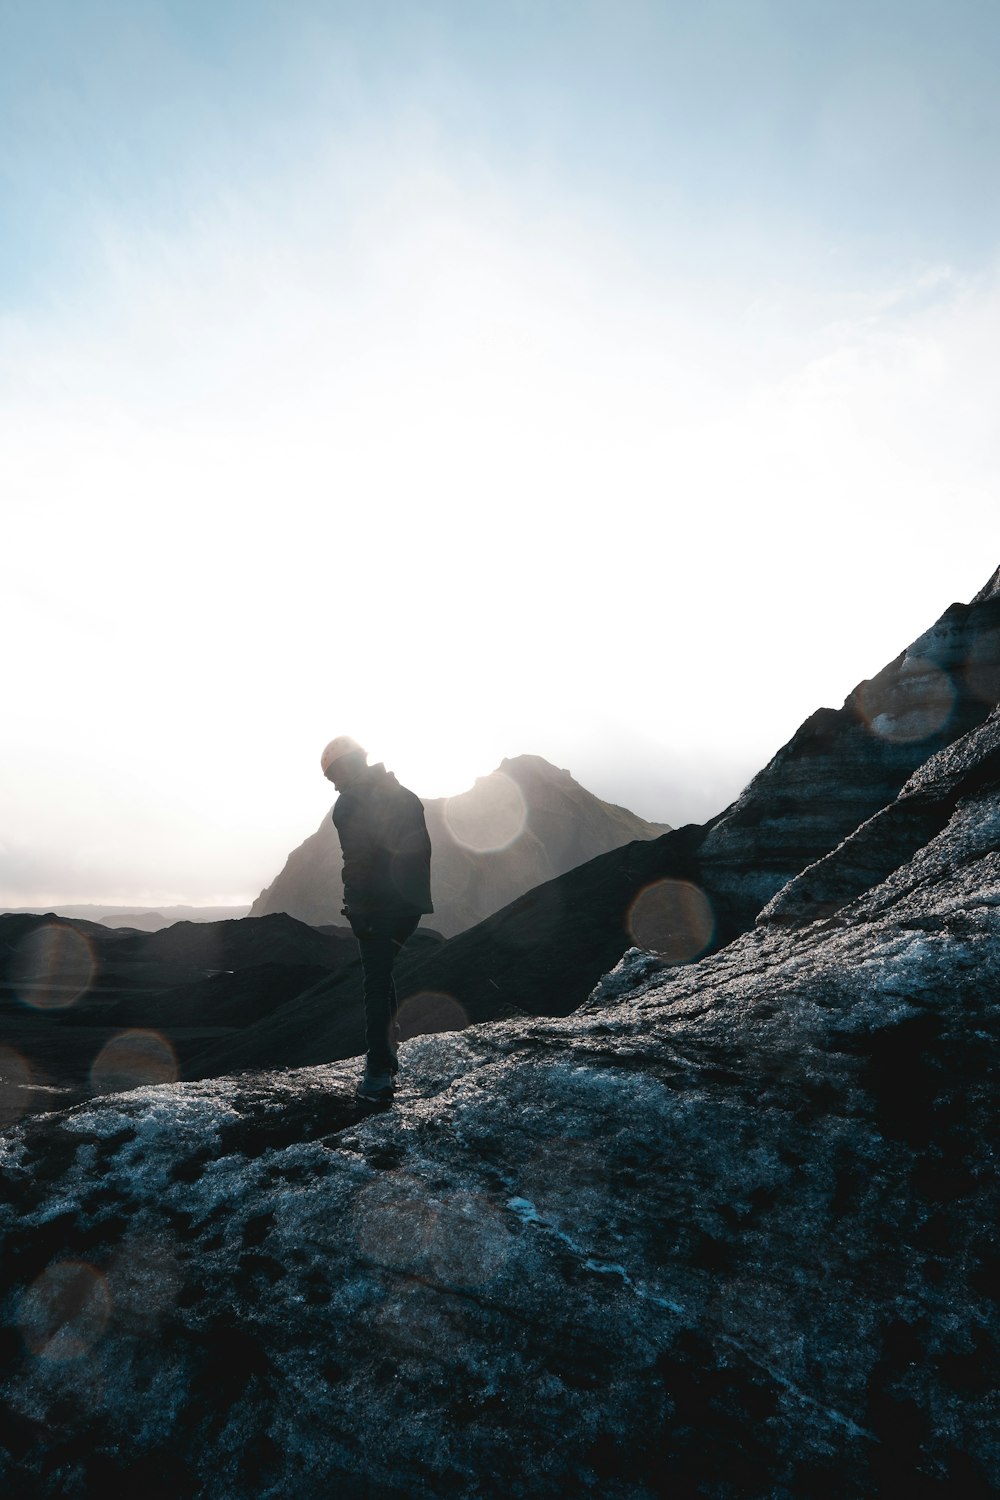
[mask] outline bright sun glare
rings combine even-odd
[[[0,342],[0,489],[5,501],[6,715],[0,754],[0,882],[9,903],[142,891],[143,903],[257,893],[326,809],[318,754],[333,735],[350,732],[423,798],[460,795],[509,756],[541,754],[602,795],[664,822],[712,816],[820,703],[837,704],[953,598],[969,598],[994,560],[999,279],[946,251],[867,258],[871,224],[845,223],[864,160],[854,160],[832,205],[791,193],[778,219],[731,190],[737,100],[720,112],[651,65],[633,117],[620,107],[648,45],[619,7],[584,6],[553,33],[528,8],[506,38],[520,62],[572,81],[581,62],[568,38],[579,31],[603,80],[614,35],[624,94],[598,97],[581,75],[567,95],[525,94],[494,138],[479,90],[493,74],[428,34],[432,69],[414,68],[406,19],[421,7],[331,7],[329,40],[356,32],[373,74],[277,6],[285,59],[316,87],[271,97],[227,67],[233,115],[180,52],[161,77],[157,28],[149,30],[149,136],[133,135],[135,72],[115,25],[81,23],[101,87],[82,92],[77,30],[38,23],[39,53],[0,58],[13,91],[12,172],[37,233],[0,240],[0,260],[27,266],[29,294],[4,303]],[[821,129],[806,149],[747,145],[757,182],[826,183],[831,105],[780,64],[788,105]],[[660,63],[684,72],[689,29],[703,36],[700,66],[714,80],[722,35],[695,20],[673,47],[674,7],[639,6],[662,15]],[[737,78],[772,104],[770,78],[746,68],[741,35]],[[219,26],[253,41],[241,7],[220,7]],[[923,147],[904,137],[921,185],[913,206],[928,204]],[[882,200],[884,138],[863,132]],[[261,81],[284,76],[259,32]],[[478,7],[460,7],[459,35],[479,36]],[[815,79],[835,83],[839,63],[812,54]],[[33,72],[40,57],[61,81],[50,96]],[[842,103],[837,119],[855,140],[857,110]],[[978,223],[986,194],[967,198]]]

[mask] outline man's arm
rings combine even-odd
[[[343,792],[333,810],[333,820],[339,836],[343,858],[343,882],[348,905],[352,898],[355,904],[362,903],[375,884],[379,848],[363,806],[359,806],[356,801]]]

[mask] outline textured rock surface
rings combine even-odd
[[[424,922],[447,937],[472,926],[532,888],[604,852],[634,840],[659,836],[670,825],[650,823],[624,808],[606,803],[584,789],[570,775],[536,756],[524,755],[503,761],[497,771],[478,779],[471,790],[453,798],[425,800],[426,819],[433,849],[432,882],[435,913]],[[343,900],[340,845],[329,815],[317,831],[290,855],[283,870],[251,907],[251,916],[284,911],[304,922],[321,925],[338,920]]]
[[[0,1472],[12,1494],[85,1498],[128,1483],[148,1494],[215,1497],[692,1496],[799,1500],[890,1495],[987,1497],[999,1481],[996,1047],[1000,994],[1000,723],[993,721],[926,765],[919,783],[951,811],[927,844],[823,921],[767,920],[719,953],[676,971],[631,950],[580,1012],[564,1019],[508,1020],[403,1045],[405,1088],[391,1112],[361,1114],[351,1097],[351,1065],[142,1090],[26,1121],[2,1138],[3,1372]]]
[[[859,827],[833,851],[789,882],[762,911],[757,923],[814,920],[837,911],[909,862],[947,826],[960,801],[973,805],[979,788],[995,782],[1000,771],[1000,736],[996,712],[984,724],[926,762],[907,782],[897,799]],[[987,843],[996,832],[987,818],[978,833]]]
[[[989,583],[971,605],[953,604],[938,621],[874,678],[857,685],[840,710],[821,709],[805,723],[707,834],[699,852],[703,876],[724,929],[745,930],[759,910],[798,872],[831,849],[893,798],[913,772],[932,754],[983,721],[1000,699],[1000,598]]]

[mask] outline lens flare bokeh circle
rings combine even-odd
[[[92,1089],[97,1094],[117,1093],[140,1087],[177,1082],[179,1070],[176,1054],[170,1042],[158,1032],[136,1029],[120,1033],[105,1044],[91,1066],[90,1075]]]
[[[446,1195],[441,1202],[440,1211],[432,1224],[430,1238],[424,1249],[423,1262],[425,1273],[450,1284],[472,1287],[491,1281],[502,1269],[512,1245],[509,1228],[491,1202],[483,1196],[460,1189]]]
[[[472,790],[447,799],[443,811],[445,824],[452,838],[463,847],[477,853],[488,853],[508,847],[522,834],[526,825],[527,811],[523,795],[517,783],[503,772],[496,771],[478,781]]]
[[[626,924],[634,944],[671,962],[686,963],[696,958],[711,942],[715,929],[715,919],[709,899],[700,887],[689,881],[668,878],[657,881],[645,887],[632,902],[627,915]]]
[[[94,979],[96,960],[89,940],[73,928],[59,923],[48,923],[32,930],[17,946],[8,968],[9,980],[22,1003],[37,1009],[63,1009],[73,1005],[88,991]]]
[[[86,1262],[67,1260],[50,1265],[35,1281],[24,1296],[18,1321],[23,1339],[29,1350],[38,1357],[55,1362],[64,1362],[78,1359],[87,1353],[103,1333],[111,1314],[111,1298],[103,1275]]]
[[[928,738],[944,727],[952,713],[956,700],[956,690],[949,674],[923,658],[913,658],[904,662],[898,673],[884,680],[877,678],[862,684],[858,691],[858,703],[862,717],[871,732],[890,743],[913,743]]]
[[[447,992],[424,990],[407,997],[400,1006],[397,1019],[401,1041],[420,1035],[464,1029],[469,1024],[467,1014],[459,1002]]]
[[[460,1189],[439,1194],[430,1192],[426,1182],[414,1178],[385,1177],[365,1188],[357,1198],[351,1226],[360,1253],[381,1267],[407,1271],[439,1281],[471,1287],[489,1281],[500,1272],[509,1253],[511,1242],[509,1227],[486,1197]]]
[[[362,1253],[375,1264],[394,1269],[415,1268],[432,1234],[436,1208],[429,1203],[420,1184],[405,1178],[381,1177],[360,1192],[355,1203],[352,1224],[355,1240]]]

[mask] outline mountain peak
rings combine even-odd
[[[447,937],[472,926],[531,889],[603,853],[636,841],[659,837],[669,826],[650,822],[587,791],[569,772],[533,753],[504,758],[498,768],[475,779],[473,787],[453,797],[423,799],[432,849],[432,890],[435,909],[429,925]],[[342,902],[340,847],[331,822],[326,817],[318,830],[289,855],[285,867],[251,907],[253,917],[283,910],[314,926],[333,922]]]
[[[974,597],[970,602],[970,605],[975,605],[983,602],[991,598],[1000,596],[1000,567],[998,567],[984,586]]]
[[[525,753],[512,757],[505,757],[497,769],[517,780],[529,774],[549,780],[571,781],[574,779],[569,769],[559,768],[540,755]]]

